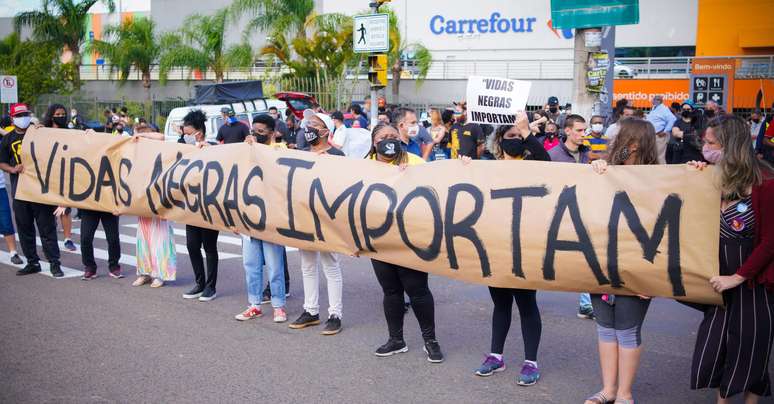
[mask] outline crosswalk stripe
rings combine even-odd
[[[133,267],[137,266],[136,256],[133,256],[125,254],[121,254],[119,261],[120,264],[128,265]],[[102,249],[94,248],[94,258],[102,260],[107,261],[109,256],[108,251]],[[81,255],[80,249],[75,251],[71,251],[65,248],[63,241],[58,241],[60,252],[65,252],[71,254]],[[42,243],[39,237],[35,239],[38,246],[42,246]]]
[[[217,241],[222,243],[235,245],[242,247],[242,239],[239,237],[228,236],[220,233]],[[175,235],[185,237],[186,233],[184,229],[180,229],[175,227],[173,230]],[[130,224],[123,224],[122,226],[136,229],[138,226],[137,222]],[[285,247],[287,252],[291,252],[298,251],[298,249],[293,247]]]
[[[131,236],[122,234],[119,234],[119,238],[122,243],[124,243],[136,245],[137,240],[136,237]],[[227,259],[241,257],[241,254],[235,254],[218,251],[219,259]],[[177,253],[182,254],[188,255],[188,250],[186,246],[176,243],[175,245]],[[95,233],[95,238],[106,239],[106,234],[101,230],[97,230]],[[80,234],[80,229],[74,228],[71,233]]]
[[[11,267],[20,269],[24,267],[24,265],[17,265],[13,264],[10,260],[11,256],[8,252],[0,251],[0,263],[7,265]],[[83,272],[78,270],[63,266],[61,268],[64,274],[64,278],[71,278],[83,276]],[[40,274],[48,276],[53,277],[50,272],[50,264],[46,262],[42,261],[40,263],[42,271],[41,270]]]

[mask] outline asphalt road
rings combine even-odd
[[[5,255],[0,254],[0,395],[1,403],[204,402],[268,402],[579,403],[600,387],[594,322],[576,318],[576,294],[538,292],[544,330],[538,359],[542,375],[540,382],[532,387],[518,387],[515,382],[523,357],[517,310],[505,352],[508,370],[483,379],[472,374],[489,349],[491,302],[486,288],[433,276],[430,283],[436,302],[437,336],[447,358],[443,364],[427,363],[414,314],[407,314],[405,330],[409,353],[378,359],[372,352],[387,339],[379,286],[366,259],[344,258],[344,330],[337,336],[320,336],[318,328],[291,331],[286,324],[273,324],[270,315],[243,323],[232,318],[247,306],[239,246],[226,235],[221,235],[220,251],[233,254],[220,262],[217,300],[207,303],[182,299],[180,295],[191,287],[193,279],[187,254],[179,254],[178,280],[160,289],[130,287],[135,269],[130,264],[136,248],[129,242],[136,232],[131,218],[122,218],[122,226],[125,279],[115,280],[106,276],[106,260],[99,260],[99,278],[85,283],[77,277],[56,279],[41,274],[17,278]],[[699,313],[672,301],[658,298],[651,306],[644,328],[644,354],[634,391],[638,403],[704,403],[713,401],[714,391],[689,391],[689,371]],[[287,306],[291,321],[301,313],[303,297],[298,254],[290,251],[291,293]],[[81,270],[79,253],[62,252],[64,267]],[[320,287],[323,312],[328,308],[325,287]],[[94,247],[106,250],[105,239],[97,239]],[[177,242],[184,251],[185,236],[177,236]]]

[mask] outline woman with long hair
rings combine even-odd
[[[42,125],[49,128],[68,129],[68,123],[67,110],[64,105],[54,103],[49,106],[43,119]],[[64,247],[71,252],[77,250],[77,248],[72,240],[72,227],[71,208],[60,207],[54,211],[55,216],[59,217],[62,224],[62,228],[64,237]]]
[[[540,378],[537,360],[537,354],[542,332],[542,324],[539,309],[537,305],[535,290],[488,287],[494,305],[492,319],[491,350],[483,363],[474,373],[479,376],[489,376],[506,368],[503,358],[504,346],[511,324],[512,310],[514,299],[518,307],[521,323],[522,338],[524,343],[525,358],[516,384],[524,386],[534,385]],[[489,149],[496,159],[510,161],[527,160],[550,161],[549,155],[538,140],[531,133],[531,129],[526,114],[520,113],[516,125],[501,125],[497,129]]]
[[[586,399],[585,404],[602,404],[613,402],[620,404],[633,404],[632,388],[640,360],[641,350],[641,330],[651,299],[646,296],[635,296],[604,294],[591,294],[591,300],[597,323],[598,345],[603,386],[602,390]],[[619,123],[620,130],[606,160],[597,160],[591,163],[596,173],[603,174],[608,170],[608,166],[625,165],[658,165],[654,126],[647,121],[633,118],[624,118]]]
[[[443,362],[443,355],[435,335],[434,299],[428,284],[428,274],[398,265],[371,259],[372,265],[377,279],[384,293],[383,304],[388,327],[389,337],[387,342],[375,351],[375,355],[384,357],[409,351],[403,336],[403,323],[405,311],[404,300],[404,293],[408,295],[412,308],[420,326],[428,361],[438,363]],[[399,132],[394,126],[381,123],[372,130],[372,146],[367,158],[381,163],[399,166],[402,171],[406,166],[425,163],[423,159],[402,149]]]
[[[719,177],[719,188],[721,192],[719,274],[709,281],[714,289],[722,293],[725,306],[707,306],[698,330],[691,372],[691,389],[717,388],[718,404],[729,403],[732,396],[743,393],[746,404],[757,403],[761,396],[771,396],[771,384],[767,370],[774,336],[774,236],[774,171],[770,165],[755,157],[748,125],[740,118],[730,115],[722,115],[709,122],[702,152],[705,159],[716,167]],[[691,166],[702,169],[707,165],[702,162],[689,162]]]

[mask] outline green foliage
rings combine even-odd
[[[217,82],[222,82],[226,70],[237,68],[247,68],[254,62],[251,46],[246,42],[226,48],[224,39],[226,23],[229,15],[229,9],[222,9],[210,16],[194,14],[187,17],[183,23],[182,28],[176,32],[164,34],[161,38],[160,75],[162,83],[166,81],[167,75],[173,67],[186,67],[190,69],[197,69],[204,72],[209,68],[215,72]]]
[[[104,34],[105,40],[96,40],[87,45],[86,50],[90,52],[98,52],[110,61],[111,70],[119,70],[120,83],[125,83],[132,68],[133,67],[140,71],[143,77],[143,84],[147,89],[151,86],[150,75],[152,65],[160,55],[160,47],[155,34],[155,23],[148,18],[142,17],[129,20],[118,26],[107,26]]]
[[[49,43],[43,43],[31,41],[21,41],[18,33],[13,33],[0,40],[0,73],[7,75],[17,75],[18,84],[19,100],[33,106],[42,94],[56,93],[61,94],[70,92],[69,78],[72,73],[72,65],[63,65],[59,63],[58,58],[59,49],[56,45]]]
[[[42,0],[42,10],[24,12],[17,14],[14,18],[15,31],[20,32],[21,28],[26,26],[32,28],[33,36],[36,40],[58,44],[60,50],[64,49],[72,52],[72,63],[74,67],[72,78],[76,88],[80,88],[80,79],[79,72],[81,48],[86,32],[87,11],[99,1],[107,5],[111,13],[115,7],[113,0]]]

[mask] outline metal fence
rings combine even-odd
[[[56,95],[48,95],[39,98],[32,108],[36,116],[43,118],[50,104],[62,104],[67,110],[76,109],[81,117],[91,126],[105,124],[105,118],[103,114],[106,109],[114,109],[119,110],[125,106],[130,117],[144,118],[160,127],[164,125],[166,118],[171,110],[178,107],[187,105],[189,101],[180,99],[173,99],[161,100],[153,99],[149,101],[136,101],[124,98],[118,99],[108,99],[75,95],[66,96]]]

